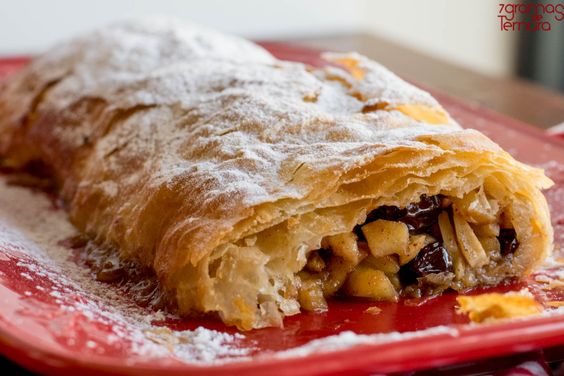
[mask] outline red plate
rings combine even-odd
[[[139,329],[116,314],[110,303],[101,304],[92,291],[85,291],[68,276],[54,269],[49,262],[37,256],[37,246],[27,240],[33,237],[34,226],[19,223],[5,214],[0,220],[0,351],[9,358],[29,368],[43,373],[76,374],[121,373],[125,374],[160,375],[214,374],[224,373],[245,375],[278,374],[308,375],[317,374],[387,373],[434,367],[483,358],[510,354],[564,344],[564,312],[529,319],[482,326],[470,325],[466,317],[455,313],[455,294],[450,293],[427,301],[406,301],[396,304],[384,303],[376,304],[383,311],[377,315],[366,314],[366,308],[376,305],[357,301],[331,301],[329,313],[320,314],[302,314],[287,318],[283,329],[275,328],[251,331],[234,340],[221,359],[224,363],[201,362],[197,364],[186,361],[186,355],[171,354],[162,343],[146,346],[147,339],[139,337]],[[547,194],[551,206],[558,250],[564,243],[564,143],[522,123],[438,93],[433,93],[456,119],[465,126],[481,130],[522,161],[546,167],[556,184]],[[171,333],[203,327],[233,334],[237,332],[211,319],[185,321],[170,319],[152,322],[153,328],[157,326],[172,329]],[[281,44],[264,44],[280,58],[320,64],[317,52]],[[490,289],[496,291],[518,290],[528,285],[542,302],[564,300],[559,291],[543,292],[541,284],[532,281]],[[369,336],[360,338],[346,333],[331,342],[304,353],[299,351],[279,353],[308,343],[347,331]],[[9,75],[27,62],[26,58],[0,59],[0,77]],[[152,314],[148,309],[137,308],[137,312]],[[106,286],[108,290],[120,291],[118,287]],[[247,351],[242,358],[238,351]],[[192,344],[189,351],[199,348]],[[352,337],[356,345],[349,342]]]

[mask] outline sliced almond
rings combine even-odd
[[[499,207],[497,204],[493,208],[482,187],[480,190],[467,193],[462,199],[457,198],[453,198],[453,201],[466,220],[471,223],[491,223],[495,221]]]
[[[469,265],[473,267],[479,267],[488,263],[489,259],[479,240],[468,223],[459,213],[456,206],[454,206],[453,217],[457,240],[458,245]]]
[[[464,261],[458,246],[455,233],[450,221],[448,212],[442,212],[438,218],[438,222],[442,237],[443,237],[443,243],[445,247],[449,253],[453,261],[454,271],[457,279],[461,279],[463,277],[465,268]]]

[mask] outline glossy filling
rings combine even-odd
[[[310,251],[306,266],[298,275],[301,283],[299,288],[298,299],[303,309],[317,311],[326,310],[326,298],[337,295],[351,296],[386,301],[396,301],[401,296],[417,297],[430,294],[438,294],[450,287],[460,289],[467,287],[460,276],[464,267],[479,267],[492,262],[501,262],[503,258],[513,254],[519,246],[515,231],[497,202],[489,197],[481,189],[469,193],[462,199],[438,195],[429,197],[423,194],[419,202],[410,204],[406,207],[382,206],[371,211],[363,224],[355,226],[352,232],[325,237],[322,241],[322,248]]]

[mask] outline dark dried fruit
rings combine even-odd
[[[453,272],[453,264],[449,254],[441,242],[435,242],[429,244],[421,249],[416,257],[400,269],[400,277],[403,283],[407,285],[414,283],[416,279],[434,273]]]
[[[407,225],[410,233],[414,234],[423,232],[434,224],[437,223],[439,214],[442,210],[441,205],[441,200],[439,196],[431,196],[431,197],[422,194],[421,199],[418,203],[409,204],[406,209],[406,214],[398,220]]]
[[[411,234],[416,234],[424,232],[432,226],[437,223],[439,214],[444,208],[441,207],[442,195],[430,196],[422,195],[419,202],[410,204],[406,208],[402,209],[395,206],[381,206],[369,213],[365,223],[369,223],[379,219],[391,221],[400,221],[406,224]],[[360,226],[356,226],[354,231],[361,240],[364,240],[364,236],[360,230]]]
[[[374,221],[380,219],[391,221],[397,221],[401,218],[407,214],[406,209],[401,209],[395,206],[388,206],[384,205],[379,207],[371,212],[368,215],[365,223],[369,223]]]
[[[501,255],[505,256],[509,254],[513,254],[517,249],[519,247],[519,243],[516,237],[516,233],[514,229],[501,229],[498,238],[500,245],[500,251]]]

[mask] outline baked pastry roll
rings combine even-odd
[[[378,64],[356,53],[323,55],[330,64],[322,69],[276,59],[258,45],[196,27],[163,20],[119,23],[55,47],[1,85],[0,100],[0,152],[4,165],[17,170],[39,165],[55,185],[74,225],[98,246],[155,272],[166,294],[175,301],[181,314],[215,313],[226,323],[244,329],[281,325],[283,317],[305,310],[326,310],[326,299],[336,294],[392,301],[403,295],[435,294],[449,288],[459,290],[525,276],[538,266],[551,250],[552,231],[547,204],[540,190],[552,184],[542,171],[518,162],[480,132],[461,128],[429,94],[407,83]]]

